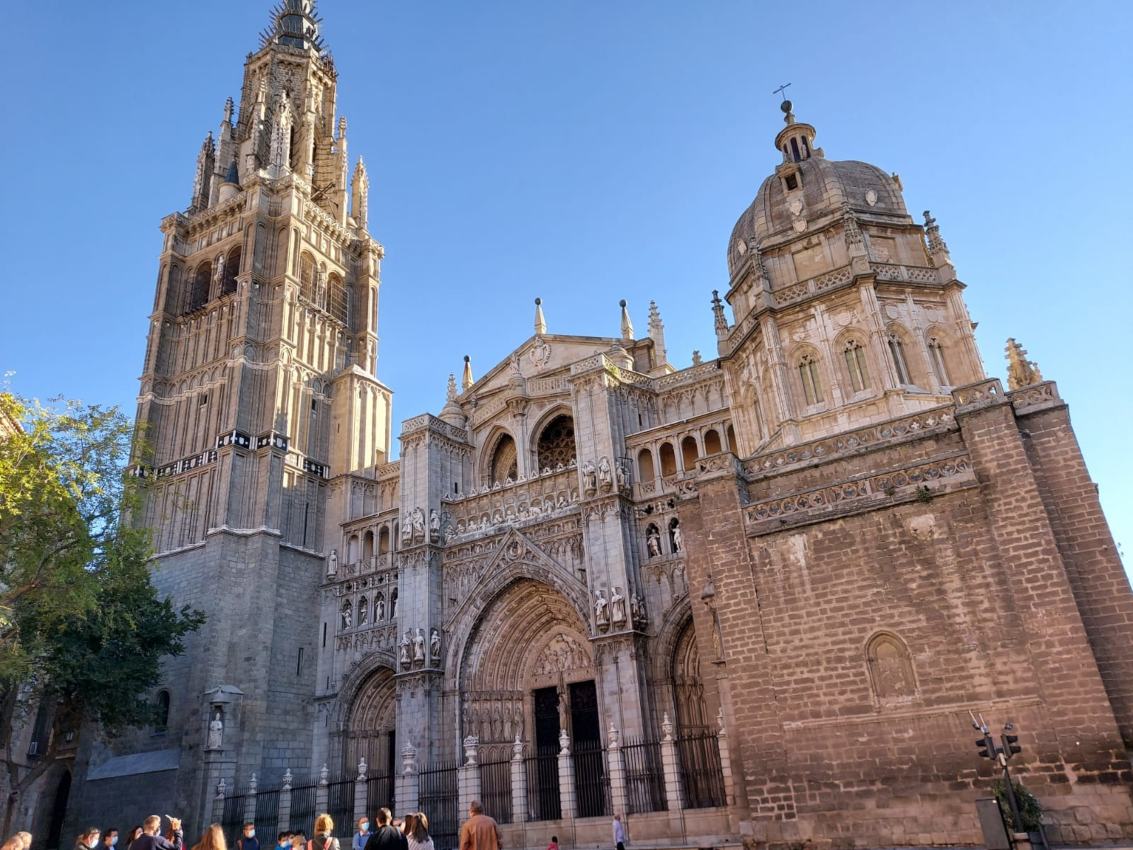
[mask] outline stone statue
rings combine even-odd
[[[644,600],[639,593],[634,593],[630,600],[630,607],[632,623],[636,627],[645,627],[648,623],[648,619],[646,613]]]
[[[625,597],[621,594],[619,586],[612,586],[610,602],[611,618],[615,625],[624,625],[626,621],[626,604]]]
[[[358,608],[358,625],[363,626],[368,623],[369,617],[368,603],[364,596],[360,600]]]
[[[350,629],[353,623],[352,609],[350,604],[348,601],[343,607],[341,613],[341,625],[343,630]]]
[[[438,629],[434,628],[431,631],[429,644],[430,648],[430,660],[435,665],[439,665],[441,658],[441,636]]]
[[[217,708],[213,717],[209,722],[206,746],[206,750],[216,750],[221,749],[223,736],[223,725],[222,710]]]
[[[425,516],[423,510],[419,506],[414,508],[411,515],[412,529],[412,540],[424,540],[425,532]]]
[[[407,629],[400,643],[399,659],[403,668],[409,668],[411,661],[411,645],[412,639],[411,634],[411,630]]]
[[[660,542],[660,535],[656,526],[650,525],[647,531],[647,549],[650,558],[659,557],[661,553]]]
[[[215,281],[219,284],[223,283],[225,264],[226,260],[225,256],[222,252],[216,259]]]
[[[600,628],[609,625],[609,618],[608,603],[602,590],[598,590],[596,594],[595,609],[595,619]]]
[[[597,488],[595,469],[593,462],[589,460],[584,462],[582,469],[584,488],[587,493],[591,493],[596,492]]]
[[[679,552],[683,551],[683,539],[681,530],[679,524],[674,524],[671,528],[671,538],[674,552]]]
[[[423,629],[419,628],[413,640],[413,662],[425,662],[425,639]]]
[[[598,481],[599,485],[602,490],[610,490],[613,486],[613,474],[610,462],[604,455],[599,461],[597,472]]]
[[[440,542],[441,520],[439,513],[435,508],[430,508],[429,523],[430,542],[436,543]]]
[[[385,620],[385,612],[386,606],[384,597],[380,595],[376,598],[375,605],[375,622],[379,622]]]
[[[618,490],[624,490],[627,486],[627,477],[625,469],[623,465],[620,462],[615,468],[615,472]]]
[[[327,564],[327,576],[336,576],[338,569],[338,557],[336,549],[332,549],[328,555]]]

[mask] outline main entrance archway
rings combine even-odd
[[[343,750],[343,776],[349,776],[356,772],[360,759],[364,757],[373,772],[390,776],[394,775],[396,750],[395,731],[396,709],[394,674],[389,668],[382,667],[370,674],[359,688],[348,715]]]

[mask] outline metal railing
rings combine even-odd
[[[354,803],[355,781],[352,777],[330,782],[327,787],[327,812],[331,817],[335,825],[335,834],[342,835],[352,835],[352,827]]]
[[[511,758],[497,758],[490,761],[481,761],[480,766],[481,796],[485,812],[501,823],[512,823],[513,817],[511,786]]]
[[[725,802],[725,791],[718,739],[714,732],[699,732],[679,737],[675,740],[681,784],[684,790],[686,808],[693,809],[723,806]]]
[[[533,755],[524,758],[524,766],[526,777],[528,819],[534,821],[557,820],[561,818],[561,806],[558,767],[558,751],[553,747],[548,747]]]
[[[583,743],[573,752],[573,760],[578,811],[579,818],[608,816],[610,812],[609,778],[605,758],[605,752],[599,743]]]
[[[625,769],[625,779],[628,813],[644,813],[664,810],[667,805],[662,755],[660,742],[656,740],[637,740],[627,739],[621,747]]]
[[[367,811],[372,813],[383,807],[395,810],[394,799],[395,789],[394,778],[388,774],[370,775],[367,781]]]
[[[224,797],[222,811],[218,821],[230,846],[235,846],[235,842],[241,837],[247,799],[247,789],[239,788],[232,795]]]
[[[268,791],[260,791],[256,796],[255,822],[262,835],[266,835],[265,844],[275,834],[278,826],[278,816],[280,796],[280,789],[275,789]],[[231,842],[229,846],[234,846]]]
[[[315,783],[291,787],[291,805],[288,829],[293,832],[301,832],[309,836],[313,833],[317,787]]]
[[[420,809],[429,819],[430,831],[436,850],[453,850],[457,845],[459,828],[458,797],[459,760],[434,765],[420,771],[418,776]]]

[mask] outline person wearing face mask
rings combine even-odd
[[[352,850],[364,850],[365,846],[370,834],[369,826],[370,826],[368,817],[364,816],[358,819],[356,826],[356,832],[353,838],[352,845]]]
[[[279,833],[277,839],[277,850],[289,850],[291,843],[291,833],[286,831]]]
[[[254,823],[248,822],[243,825],[243,836],[236,843],[238,850],[261,850],[256,836]]]
[[[118,831],[115,827],[110,827],[103,832],[102,841],[103,850],[112,850],[117,846],[119,836]]]
[[[76,838],[75,850],[94,850],[98,847],[101,830],[96,827],[90,827]]]
[[[183,850],[183,832],[180,818],[170,818],[170,826],[171,838],[167,839],[159,835],[162,817],[152,814],[143,821],[143,834],[132,843],[132,850]]]

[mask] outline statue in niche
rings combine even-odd
[[[678,553],[683,551],[683,535],[678,521],[675,517],[670,523],[670,534],[673,552]]]
[[[411,647],[412,639],[411,630],[407,629],[401,640],[400,645],[399,659],[403,669],[407,669],[411,663]]]
[[[380,622],[385,619],[386,607],[384,596],[379,593],[376,598],[375,602],[374,615],[375,622]]]
[[[411,542],[412,532],[412,526],[411,519],[406,522],[405,527],[401,529],[401,535],[402,545],[406,546]]]
[[[609,618],[608,603],[605,597],[603,590],[598,590],[596,594],[595,609],[595,619],[597,624],[601,628],[609,625]]]
[[[218,750],[222,748],[223,732],[224,725],[223,720],[223,710],[218,705],[213,716],[209,723],[205,750]]]
[[[639,593],[635,593],[630,600],[630,606],[632,623],[635,627],[644,628],[648,623],[648,618],[646,613],[644,600]]]
[[[595,468],[592,461],[588,460],[584,462],[582,470],[583,476],[584,488],[587,493],[592,493],[596,492],[597,488]]]
[[[884,636],[872,642],[869,651],[869,661],[872,668],[877,694],[880,698],[897,698],[913,696],[915,692],[915,685],[911,667],[905,648],[891,638]]]
[[[610,462],[604,455],[599,461],[597,472],[598,481],[600,488],[604,491],[610,490],[613,486],[613,474]]]
[[[327,576],[331,577],[336,575],[338,571],[338,557],[336,549],[332,549],[329,554],[327,560]]]
[[[418,628],[416,634],[413,639],[413,662],[425,662],[425,636],[422,628]]]
[[[647,529],[647,549],[650,559],[661,556],[660,537],[659,531],[655,525],[650,524]]]
[[[562,687],[556,687],[559,724],[563,734],[565,734],[568,727],[569,717],[569,708],[567,703],[566,690]]]
[[[435,509],[430,509],[429,526],[430,539],[432,543],[436,543],[440,542],[441,523],[439,512]]]
[[[411,515],[412,531],[412,540],[424,540],[425,530],[425,516],[423,511],[419,506],[414,508]]]
[[[348,600],[343,606],[341,610],[341,626],[342,630],[347,630],[351,628],[353,624],[353,616],[351,603]]]
[[[225,265],[226,260],[225,256],[222,252],[216,259],[215,281],[219,284],[223,284]]]
[[[432,628],[430,636],[430,656],[431,662],[435,665],[439,665],[441,660],[441,636],[438,629]]]
[[[615,468],[615,473],[618,490],[624,490],[628,485],[626,472],[624,467],[620,462]]]
[[[611,616],[612,622],[616,625],[624,625],[626,621],[626,604],[625,597],[621,594],[619,586],[613,586],[611,593],[610,604]]]
[[[360,597],[358,609],[358,624],[360,627],[366,625],[369,619],[369,610],[368,602],[365,597]]]

